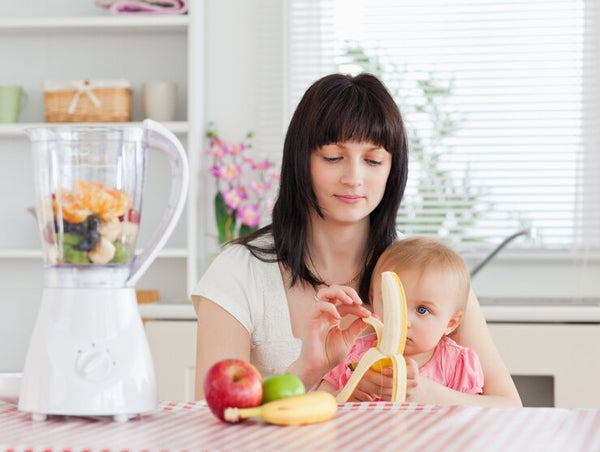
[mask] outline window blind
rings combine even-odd
[[[450,2],[442,0],[288,0],[285,7],[286,25],[286,124],[305,89],[316,79],[330,72],[358,73],[365,70],[380,76],[399,104],[410,136],[410,159],[409,182],[398,218],[399,228],[408,235],[431,235],[443,238],[464,253],[484,251],[507,236],[527,227],[537,231],[535,238],[520,240],[511,246],[530,253],[553,251],[588,254],[600,250],[600,169],[598,128],[595,124],[600,97],[598,87],[599,35],[598,6],[592,0],[461,0]]]

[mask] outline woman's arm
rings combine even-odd
[[[483,395],[474,395],[461,393],[449,389],[428,380],[421,379],[413,397],[414,401],[425,403],[452,404],[474,404],[482,406],[523,406],[513,381],[496,348],[489,331],[478,300],[471,288],[463,322],[452,334],[452,338],[458,343],[473,350],[478,354],[484,373]]]
[[[219,360],[233,358],[250,362],[250,335],[241,323],[225,310],[207,298],[196,296],[192,296],[197,315],[197,345],[195,387],[195,399],[204,399],[203,383],[205,375],[211,366]]]
[[[452,389],[424,377],[419,377],[418,384],[407,398],[406,402],[415,402],[423,404],[448,405],[466,405],[495,407],[504,406],[522,406],[517,393],[515,398],[510,397],[486,394],[480,395],[463,393]]]

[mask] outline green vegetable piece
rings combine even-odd
[[[72,264],[89,264],[90,262],[88,257],[87,252],[76,249],[72,246],[65,243],[63,249],[63,254],[66,261]]]
[[[72,233],[64,233],[63,236],[63,241],[66,248],[67,244],[69,246],[74,246],[79,245],[82,241],[84,237],[81,235],[76,234]]]
[[[122,242],[117,241],[112,244],[115,246],[115,253],[110,263],[121,264],[127,263],[129,260],[129,256],[130,254],[128,249],[124,246]]]

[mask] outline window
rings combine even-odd
[[[552,251],[587,254],[600,249],[600,183],[599,135],[594,124],[600,98],[598,75],[600,23],[595,12],[599,7],[591,0],[462,0],[451,2],[443,0],[289,0],[286,11],[288,36],[286,84],[287,122],[304,91],[314,80],[330,72],[373,72],[382,78],[398,102],[408,129],[411,144],[409,182],[398,220],[401,230],[408,234],[428,234],[444,238],[464,253],[487,250],[505,237],[524,228],[534,228],[538,237],[513,244],[530,254]]]

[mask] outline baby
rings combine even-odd
[[[403,285],[407,301],[407,338],[404,356],[415,361],[419,369],[419,377],[425,377],[457,391],[475,394],[481,394],[483,385],[483,373],[479,359],[474,351],[459,345],[448,337],[462,321],[468,297],[470,285],[469,273],[462,258],[448,247],[436,240],[423,237],[414,237],[400,240],[390,245],[380,257],[373,272],[370,291],[373,311],[384,323],[381,288],[381,274],[385,271],[395,271]],[[358,361],[366,351],[376,343],[375,332],[357,339],[343,363],[337,366],[324,376],[320,388],[335,393],[345,386],[350,377],[352,364]]]

